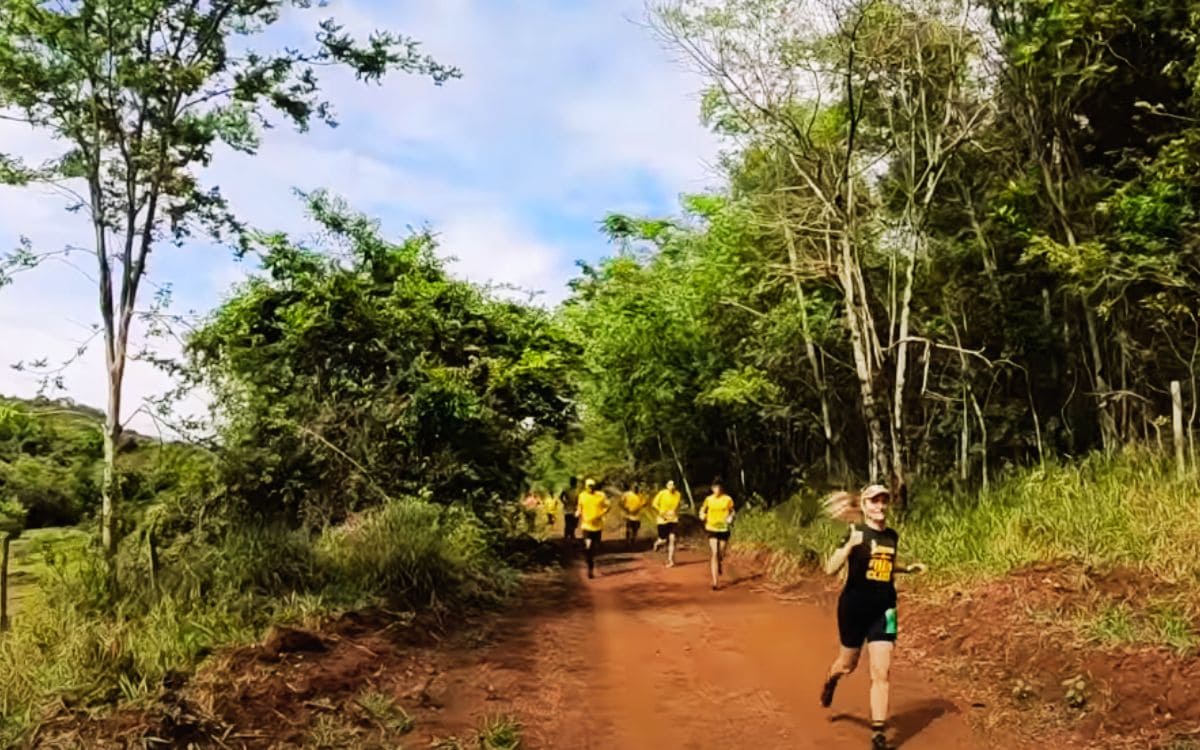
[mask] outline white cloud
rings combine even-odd
[[[439,88],[416,76],[393,76],[380,85],[363,85],[344,73],[326,70],[324,80],[342,125],[333,131],[318,125],[302,136],[281,127],[269,132],[257,157],[221,152],[205,177],[222,188],[240,215],[255,226],[303,234],[311,230],[291,189],[330,188],[360,210],[380,217],[387,232],[401,236],[408,226],[429,225],[438,235],[442,254],[456,257],[450,270],[468,279],[517,285],[543,291],[543,304],[562,300],[577,257],[594,260],[608,249],[595,224],[609,210],[643,213],[668,210],[676,193],[700,190],[716,181],[709,166],[717,151],[717,141],[698,124],[699,80],[680,68],[637,21],[644,17],[643,0],[597,0],[552,4],[537,0],[440,0],[433,2],[338,0],[318,14],[291,12],[275,43],[298,41],[319,17],[332,14],[357,34],[388,27],[422,40],[424,50],[463,69],[464,77]],[[30,393],[30,381],[6,369],[7,362],[39,356],[60,359],[71,351],[78,330],[65,320],[95,321],[95,292],[81,278],[46,269],[0,292],[0,392]],[[159,280],[174,281],[178,309],[209,310],[248,269],[221,249],[161,247],[152,267]],[[43,192],[0,188],[0,252],[25,233],[42,248],[87,242],[87,222],[63,211],[63,199]],[[103,404],[103,371],[95,350],[67,375],[68,393],[83,402]],[[0,150],[43,158],[56,151],[46,139],[0,122]],[[167,385],[156,373],[130,367],[128,404]]]

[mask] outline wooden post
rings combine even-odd
[[[9,628],[8,605],[8,578],[9,556],[11,535],[6,532],[0,532],[3,536],[0,542],[0,632],[6,632]]]
[[[159,573],[160,565],[155,532],[153,526],[147,533],[150,570],[150,576],[153,589],[158,593]]]
[[[1186,473],[1182,412],[1182,401],[1180,380],[1172,380],[1170,386],[1172,410],[1173,440],[1178,477],[1182,479]]]

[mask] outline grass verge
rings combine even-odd
[[[1112,458],[1094,455],[1073,463],[1053,463],[1011,471],[984,491],[967,495],[916,487],[907,517],[892,520],[901,535],[901,556],[927,562],[931,580],[967,581],[993,578],[1032,563],[1067,560],[1100,569],[1128,566],[1156,579],[1179,584],[1200,582],[1200,557],[1193,553],[1200,544],[1200,515],[1187,511],[1200,493],[1200,478],[1176,479],[1168,464],[1153,454],[1132,450]],[[805,494],[768,511],[749,511],[738,517],[738,540],[786,552],[813,564],[829,554],[844,532],[844,525],[819,516],[817,497]]]
[[[38,590],[25,599],[11,632],[0,637],[0,747],[15,745],[56,705],[84,708],[146,698],[176,672],[188,672],[217,646],[254,642],[270,623],[309,623],[337,612],[375,605],[411,610],[448,609],[498,601],[515,586],[517,576],[494,555],[483,528],[470,513],[413,499],[398,499],[316,536],[274,528],[241,528],[215,540],[183,540],[180,545],[163,551],[157,589],[148,586],[149,570],[136,556],[126,559],[121,580],[126,595],[117,600],[108,598],[96,548],[77,546],[67,555],[59,546],[29,566],[38,567]]]

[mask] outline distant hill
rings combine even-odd
[[[8,396],[0,394],[0,405],[15,405],[40,418],[55,421],[63,421],[80,426],[89,426],[102,427],[105,416],[104,410],[85,404],[79,403],[68,397],[52,398],[41,396],[30,399]],[[123,436],[138,443],[151,442],[159,442],[158,438],[146,435],[127,428],[123,431]]]
[[[15,496],[29,511],[28,525],[32,528],[75,524],[93,514],[99,505],[103,454],[103,411],[65,398],[24,399],[0,396],[0,495]],[[172,481],[162,474],[165,463],[178,460],[179,454],[195,451],[193,447],[180,443],[164,443],[152,437],[127,430],[123,435],[118,451],[126,498],[133,502],[150,499]]]

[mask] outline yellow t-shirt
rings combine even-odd
[[[581,528],[586,531],[599,531],[603,530],[604,517],[610,507],[608,499],[603,492],[591,490],[585,490],[578,495],[578,503]]]
[[[729,516],[733,513],[734,504],[732,499],[729,495],[723,494],[719,496],[710,494],[704,501],[701,510],[706,516],[705,527],[707,531],[721,532],[729,530]]]
[[[546,495],[543,499],[542,503],[543,509],[546,514],[555,514],[558,512],[560,505],[560,501],[552,495]]]
[[[624,494],[622,505],[627,519],[632,520],[639,520],[642,509],[646,506],[646,500],[641,494],[631,491]]]
[[[657,511],[657,523],[661,524],[674,523],[678,521],[678,510],[681,500],[681,496],[679,490],[672,490],[662,489],[655,497],[651,506]]]

